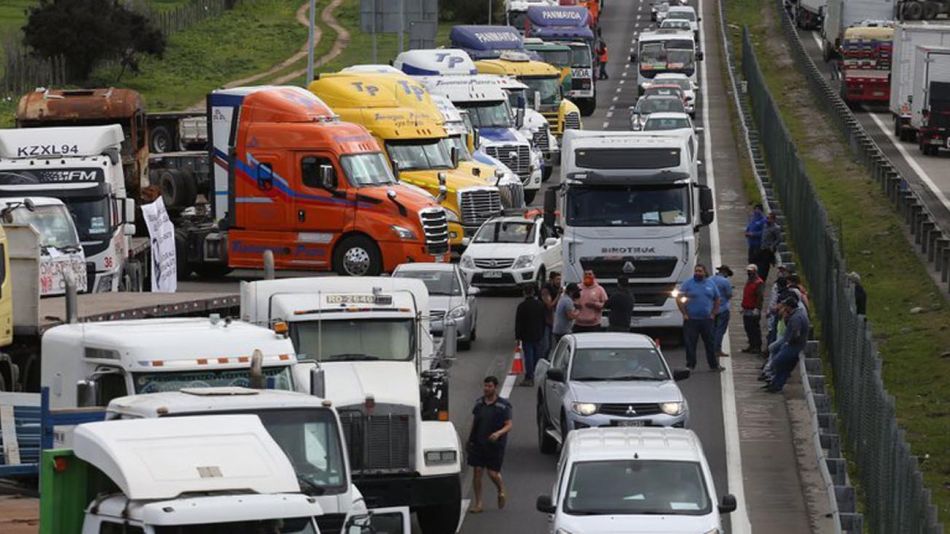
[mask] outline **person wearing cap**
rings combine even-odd
[[[760,204],[756,204],[752,214],[749,219],[745,232],[745,236],[747,241],[748,249],[747,261],[751,263],[755,262],[759,254],[762,241],[762,236],[766,221],[763,211],[763,206]]]
[[[770,290],[767,311],[767,345],[769,345],[777,339],[776,334],[777,325],[779,321],[778,310],[779,295],[786,289],[787,283],[788,267],[784,264],[777,264],[777,277]]]
[[[719,309],[714,321],[714,328],[715,348],[716,352],[719,357],[725,357],[730,356],[722,351],[722,342],[727,330],[730,317],[730,305],[733,294],[733,287],[729,279],[733,276],[733,271],[727,265],[723,265],[717,268],[717,273],[711,279],[715,285],[719,293],[720,302]]]
[[[854,288],[855,303],[857,314],[862,315],[866,315],[867,296],[866,292],[861,283],[861,276],[856,272],[852,272],[847,275],[848,279],[852,284]]]
[[[715,350],[713,321],[719,310],[720,298],[715,284],[707,278],[706,267],[702,264],[696,264],[693,277],[683,282],[678,289],[679,294],[676,303],[683,316],[683,335],[686,354],[687,366],[690,370],[695,368],[697,359],[696,351],[698,339],[702,338],[704,344],[708,365],[712,371],[721,371],[725,369],[719,365],[717,354]]]
[[[805,347],[809,336],[810,324],[807,313],[796,297],[789,297],[784,301],[786,320],[785,331],[781,341],[782,343],[773,361],[774,376],[764,389],[771,393],[776,393],[781,391],[798,362],[800,354]]]
[[[743,296],[741,304],[744,328],[748,339],[748,346],[741,351],[744,353],[758,354],[762,349],[760,322],[763,302],[764,282],[758,275],[758,270],[756,264],[750,264],[746,266],[747,280],[743,290]]]

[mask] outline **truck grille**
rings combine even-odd
[[[549,127],[554,133],[555,135],[559,135],[563,132],[559,131],[558,124],[559,116],[558,118],[558,113],[556,110],[552,112],[548,112],[542,113],[547,120]]]
[[[509,258],[507,259],[475,259],[474,263],[476,267],[484,269],[504,269],[509,268],[514,264],[514,259]]]
[[[521,208],[525,207],[524,188],[522,183],[509,183],[498,186],[502,205],[505,208]]]
[[[565,130],[570,129],[581,129],[581,122],[579,113],[575,112],[571,112],[566,115],[564,125]]]
[[[633,295],[635,303],[635,316],[640,312],[644,312],[643,307],[663,307],[671,297],[672,291],[678,287],[677,283],[646,284],[634,283],[629,283],[629,290]],[[619,286],[615,283],[607,283],[601,282],[601,284],[609,295],[617,291]]]
[[[486,147],[486,153],[491,156],[497,158],[519,176],[523,183],[530,180],[531,174],[530,148],[526,145],[494,145]]]
[[[325,513],[314,518],[321,533],[336,533],[342,531],[346,518],[346,514],[342,513],[331,514]]]
[[[547,125],[543,125],[538,131],[533,134],[532,142],[541,151],[546,154],[550,152],[549,133],[551,128]],[[555,116],[555,127],[554,125],[555,134],[557,134],[556,125],[557,119]]]
[[[425,235],[425,242],[427,253],[434,255],[445,254],[448,250],[448,227],[446,214],[444,209],[440,208],[427,208],[420,211],[420,217]]]
[[[615,404],[602,404],[598,411],[604,415],[633,417],[638,416],[659,414],[661,411],[658,404],[652,403],[619,403]],[[628,410],[631,410],[636,413],[629,413]]]
[[[609,258],[603,257],[595,257],[591,258],[581,258],[581,265],[584,270],[592,269],[599,278],[616,279],[623,276],[640,279],[645,278],[666,278],[672,275],[678,261],[677,257],[613,257]]]
[[[479,226],[492,216],[497,214],[502,211],[501,194],[497,188],[473,188],[460,191],[459,200],[461,215],[464,225],[470,227]]]
[[[349,407],[338,410],[352,470],[355,474],[380,473],[400,473],[414,470],[415,455],[415,421],[409,407],[383,404],[376,404],[371,415],[364,414],[362,410]]]

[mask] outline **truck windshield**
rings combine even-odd
[[[461,296],[461,286],[459,282],[458,277],[454,271],[414,270],[407,269],[398,271],[393,274],[393,278],[406,278],[417,279],[423,281],[430,295],[451,296]]]
[[[511,128],[511,119],[508,108],[505,101],[497,101],[495,102],[463,102],[456,104],[460,107],[468,110],[470,119],[475,128]]]
[[[178,391],[183,388],[221,387],[250,387],[249,369],[245,368],[235,369],[195,370],[164,372],[133,373],[133,377],[136,394],[141,394],[174,391]],[[294,390],[290,366],[280,366],[278,367],[263,367],[263,373],[269,382],[273,381],[273,389],[286,390]]]
[[[386,141],[386,148],[390,157],[398,166],[399,170],[411,171],[418,170],[452,169],[451,153],[441,139],[417,139],[402,141]]]
[[[396,183],[390,168],[386,163],[384,156],[380,153],[363,153],[365,154],[345,155],[339,159],[350,185],[358,187],[386,185]]]
[[[79,240],[74,223],[64,205],[46,205],[44,206],[36,206],[32,212],[22,206],[15,209],[11,212],[14,223],[33,226],[39,234],[40,247],[51,248],[67,251],[79,251]]]
[[[536,224],[529,222],[498,221],[486,223],[479,229],[474,239],[474,243],[504,243],[527,244],[534,242]]]
[[[571,56],[572,54],[571,66],[575,68],[583,68],[592,66],[592,56],[589,47],[585,46],[571,46]]]
[[[591,348],[577,350],[573,358],[570,379],[580,381],[620,381],[649,380],[664,381],[670,379],[666,368],[658,352],[652,348]]]
[[[307,517],[291,518],[266,519],[247,521],[164,526],[155,526],[153,531],[157,534],[259,534],[263,533],[272,534],[316,534],[311,517]]]
[[[569,188],[566,199],[566,217],[568,225],[582,227],[613,226],[649,226],[684,225],[689,222],[689,207],[688,186],[683,184],[665,186],[661,185],[600,187],[593,188],[580,186]]]
[[[571,50],[553,49],[541,49],[536,50],[543,60],[545,62],[558,68],[569,67],[573,66],[572,61],[572,55]]]
[[[415,350],[414,322],[409,319],[338,319],[319,321],[291,321],[291,337],[298,352],[325,362],[336,361],[408,361],[413,359]]]
[[[473,157],[461,135],[456,135],[443,139],[442,142],[446,151],[450,151],[453,147],[458,149],[460,161],[472,161]]]
[[[713,508],[699,462],[659,460],[616,459],[574,463],[572,467],[563,505],[564,512],[571,515],[633,515],[638,514],[661,515],[706,515]]]
[[[524,31],[525,21],[527,17],[527,13],[523,11],[508,11],[508,25],[514,28],[519,31]]]
[[[83,197],[66,199],[67,207],[73,219],[81,241],[99,241],[109,239],[112,235],[110,201],[107,196],[100,197]]]
[[[558,76],[552,77],[524,77],[519,80],[528,86],[528,102],[533,102],[535,92],[540,93],[540,102],[542,106],[556,106],[560,104],[561,97],[560,94],[560,82]]]

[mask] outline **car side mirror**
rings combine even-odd
[[[675,369],[673,372],[673,381],[679,381],[687,379],[691,376],[691,371],[688,369]]]
[[[338,184],[334,169],[332,165],[322,164],[319,169],[320,184],[322,188],[332,191],[336,189]]]
[[[718,507],[718,511],[723,514],[731,513],[737,509],[737,502],[735,497],[731,494],[727,494],[722,497],[722,502]]]
[[[564,382],[565,377],[562,369],[555,368],[551,368],[546,371],[546,378],[555,382]]]
[[[553,503],[551,497],[547,495],[542,495],[537,498],[536,505],[537,510],[543,513],[552,514],[556,512],[556,508]]]
[[[698,61],[702,61],[704,58],[704,53],[701,51],[700,51],[696,53],[696,58]]]
[[[543,244],[544,248],[549,248],[554,246],[558,244],[559,240],[556,238],[552,237],[548,237],[544,242]]]
[[[694,129],[695,133],[700,133],[704,131],[704,127],[700,126],[694,127]]]

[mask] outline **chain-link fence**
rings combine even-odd
[[[853,288],[846,278],[847,269],[835,230],[811,183],[791,137],[769,92],[753,51],[748,30],[743,31],[742,71],[746,81],[755,123],[765,149],[774,189],[781,204],[800,262],[800,268],[808,280],[814,304],[813,310],[820,319],[822,342],[831,359],[839,418],[864,494],[864,515],[870,532],[884,534],[939,534],[943,532],[928,490],[924,488],[917,458],[913,456],[896,419],[894,398],[885,391],[881,373],[881,363],[865,317],[858,315],[855,308]]]

